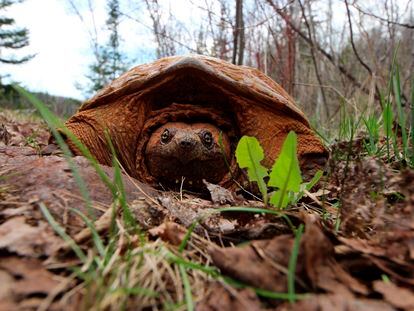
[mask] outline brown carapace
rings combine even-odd
[[[240,137],[244,135],[254,136],[259,140],[265,151],[264,165],[271,166],[278,154],[286,136],[292,129],[298,136],[298,155],[302,164],[306,164],[310,159],[324,161],[327,155],[326,150],[310,128],[306,117],[295,105],[293,99],[274,81],[256,69],[244,66],[237,66],[215,58],[197,55],[193,56],[178,56],[161,59],[152,63],[135,67],[118,78],[81,106],[78,112],[66,122],[67,127],[85,144],[100,163],[111,166],[112,156],[105,134],[106,130],[115,147],[119,160],[128,173],[139,180],[154,185],[173,187],[182,180],[186,180],[185,187],[199,189],[202,179],[227,187],[232,186],[234,177],[240,181],[243,177],[238,170],[234,155],[235,148]],[[72,142],[67,141],[74,153],[79,154]]]

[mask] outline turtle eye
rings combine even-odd
[[[161,135],[161,143],[165,144],[166,143],[170,140],[170,133],[168,129],[165,129]]]
[[[207,147],[211,147],[213,143],[213,138],[211,132],[210,132],[207,131],[202,134],[202,138],[203,144]]]

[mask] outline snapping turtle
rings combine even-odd
[[[160,183],[164,186],[172,187],[184,177],[186,188],[201,189],[203,179],[227,187],[231,186],[232,178],[241,179],[233,154],[239,138],[244,135],[254,136],[259,139],[265,151],[264,164],[270,166],[277,156],[286,135],[292,130],[298,134],[298,154],[303,164],[310,158],[324,159],[326,151],[318,138],[314,135],[304,114],[296,107],[292,98],[274,81],[256,69],[244,66],[237,66],[215,58],[197,55],[162,58],[152,63],[138,66],[123,74],[81,106],[77,113],[66,122],[67,127],[87,146],[101,164],[111,165],[111,152],[104,135],[107,129],[117,151],[120,162],[129,174],[141,181],[154,185]],[[75,153],[79,154],[72,142],[68,141],[69,146]]]

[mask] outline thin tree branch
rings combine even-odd
[[[183,43],[164,33],[157,32],[156,35],[158,35],[172,41],[173,42],[189,50],[190,52],[197,53],[197,50]],[[120,14],[131,20],[140,24],[146,28],[153,31],[155,30],[151,27],[140,21],[139,19],[135,18],[124,12],[120,12]]]
[[[363,61],[358,52],[355,45],[354,40],[353,30],[351,18],[348,1],[346,0],[344,0],[346,8],[348,22],[350,34],[350,39],[352,48],[355,55],[362,66],[368,71],[371,76],[373,75],[371,68]]]
[[[360,56],[355,45],[354,40],[353,30],[351,18],[348,1],[344,0],[346,8],[349,28],[350,34],[350,38],[352,49],[357,59],[363,67],[367,70],[373,80],[375,78],[373,72],[366,62],[364,62]],[[376,83],[375,84],[375,90],[376,96],[380,97],[380,92]]]
[[[364,93],[369,94],[370,90],[365,86],[364,86],[342,65],[336,62],[334,56],[326,51],[315,42],[314,43],[315,48],[335,66],[354,86],[362,90]],[[275,12],[285,20],[291,27],[304,41],[310,45],[312,44],[312,42],[307,35],[292,23],[283,11],[282,9],[278,8],[272,0],[266,0],[267,3],[273,8]],[[378,101],[381,98],[376,94],[375,97]]]
[[[300,6],[302,14],[306,27],[307,28],[310,41],[311,54],[313,63],[314,64],[315,74],[317,78],[318,82],[319,85],[322,85],[322,81],[318,66],[317,60],[316,59],[315,46],[311,28],[307,18],[305,12],[304,6],[300,0],[298,0],[298,2]],[[323,87],[321,86],[320,90],[325,108],[326,114],[328,118],[330,114],[325,92]]]
[[[392,24],[398,26],[410,29],[414,29],[414,25],[406,23],[402,23],[393,21],[382,17],[374,14],[370,12],[365,11],[354,2],[352,5],[354,8],[364,15],[367,15],[379,20],[388,24]]]

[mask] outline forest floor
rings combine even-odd
[[[414,171],[386,157],[372,157],[365,154],[362,137],[329,146],[331,154],[324,176],[316,188],[306,194],[299,203],[282,211],[267,208],[259,201],[247,200],[239,195],[211,186],[210,196],[198,197],[184,192],[178,193],[157,191],[109,167],[100,167],[111,180],[122,181],[122,194],[102,182],[97,169],[83,157],[76,157],[69,161],[56,150],[45,149],[49,135],[47,128],[40,119],[4,109],[0,114],[0,310],[127,310],[150,309],[185,310],[414,310]]]

